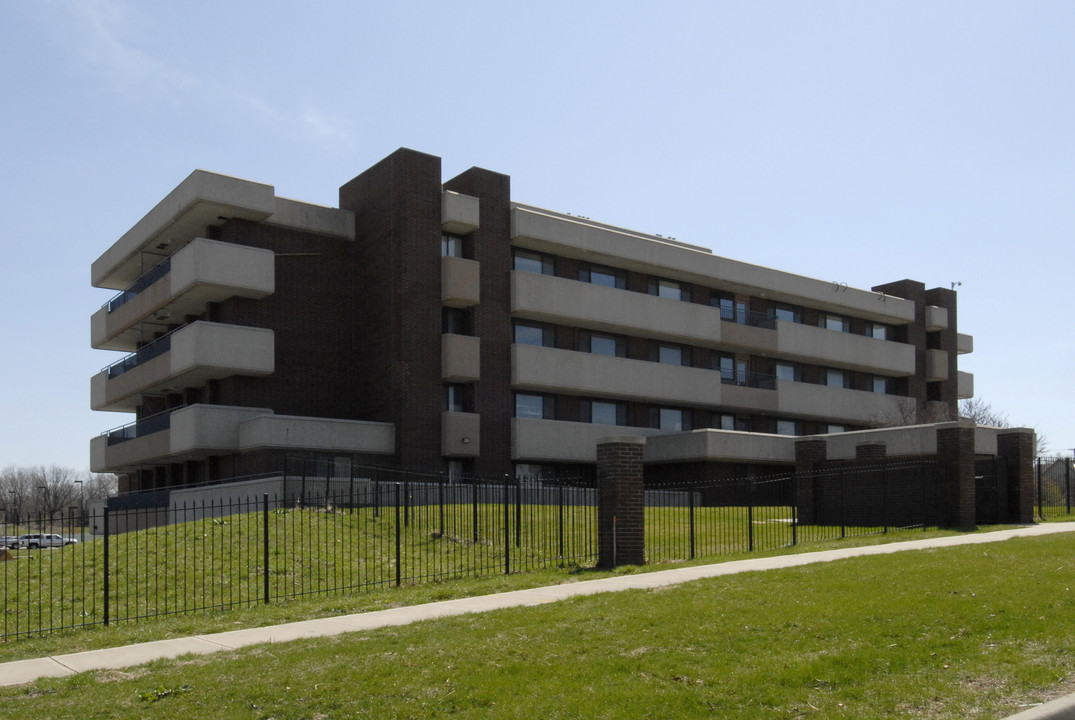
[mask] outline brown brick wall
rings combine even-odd
[[[475,335],[481,338],[481,377],[474,387],[475,412],[481,414],[481,456],[475,460],[477,472],[501,474],[514,472],[510,458],[511,438],[511,420],[514,410],[511,388],[511,348],[513,333],[510,311],[510,275],[512,264],[510,237],[510,177],[478,168],[472,168],[445,183],[445,189],[480,198],[480,228],[470,236],[473,258],[480,263],[480,304],[473,309]]]
[[[608,568],[626,564],[641,565],[645,562],[644,530],[643,439],[598,443],[597,450],[598,525],[599,566]]]
[[[358,342],[352,366],[357,376],[368,381],[358,404],[361,418],[396,423],[397,452],[401,463],[412,467],[440,468],[440,420],[442,397],[440,343],[441,327],[440,272],[441,163],[438,157],[401,149],[340,188],[340,207],[356,214],[356,269],[348,281],[360,288],[361,301],[355,311],[354,326]]]

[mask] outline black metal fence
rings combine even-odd
[[[1038,457],[1035,468],[1036,482],[1036,509],[1038,517],[1043,520],[1059,518],[1072,515],[1073,476],[1075,476],[1075,460],[1071,457]]]
[[[840,467],[818,470],[805,477],[790,473],[765,477],[707,480],[687,475],[646,490],[646,557],[648,562],[664,562],[788,547],[803,543],[828,541],[859,535],[880,534],[939,526],[939,496],[944,470],[933,461]]]
[[[373,478],[287,477],[280,495],[161,505],[138,503],[81,517],[76,514],[2,528],[13,561],[0,562],[0,588],[5,602],[0,638],[21,638],[51,631],[193,612],[225,609],[285,599],[463,577],[518,572],[559,565],[592,565],[597,558],[596,491],[567,479],[530,484],[515,478],[451,483],[444,478],[381,470]],[[17,535],[31,533],[56,534],[78,542],[51,549],[30,549]]]

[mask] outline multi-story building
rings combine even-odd
[[[824,434],[955,418],[957,400],[973,395],[971,375],[958,371],[957,356],[972,350],[972,338],[957,332],[956,292],[905,280],[860,290],[720,257],[704,248],[511,201],[508,176],[476,168],[443,182],[440,159],[404,148],[342,186],[338,209],[277,198],[272,186],[200,171],[193,173],[92,264],[92,284],[121,291],[92,317],[92,346],[131,353],[92,378],[92,408],[135,414],[135,422],[93,439],[91,469],[121,474],[124,489],[154,488],[250,475],[280,469],[284,453],[307,453],[338,464],[355,459],[451,472],[509,473],[592,467],[597,439],[611,435],[660,435],[712,428],[726,433],[705,460],[765,463],[748,450],[760,434]]]

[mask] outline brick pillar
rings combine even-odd
[[[1001,522],[1012,522],[1029,524],[1034,522],[1035,485],[1034,465],[1035,461],[1036,433],[1026,428],[998,433],[997,438],[998,463],[1006,465],[1007,472],[1007,517],[1001,518]]]
[[[796,481],[796,496],[794,500],[797,506],[797,514],[799,522],[806,524],[814,523],[816,518],[814,471],[827,460],[827,441],[823,439],[811,439],[795,441]]]
[[[597,446],[598,534],[599,566],[607,569],[620,565],[641,565],[645,563],[644,523],[643,454],[645,439],[640,437],[612,437],[599,440]]]
[[[944,468],[945,474],[944,486],[941,495],[941,515],[946,526],[964,529],[970,529],[976,527],[975,447],[975,427],[972,422],[961,422],[941,425],[937,431],[937,458]]]
[[[887,445],[884,443],[864,443],[856,446],[856,459],[860,461],[874,461],[885,460],[887,453]]]

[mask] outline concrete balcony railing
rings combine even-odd
[[[926,350],[926,380],[929,382],[949,380],[949,357],[947,352],[943,350],[931,349]]]
[[[289,448],[341,453],[392,454],[395,450],[395,430],[393,424],[334,419],[274,415],[271,409],[197,404],[145,419],[91,439],[91,469],[95,472],[122,472],[149,465],[181,462],[215,456],[274,448],[285,449]]]
[[[441,416],[441,455],[449,457],[476,457],[480,455],[480,415],[476,413],[456,412],[443,412]]]
[[[957,354],[968,354],[973,352],[974,344],[974,339],[972,335],[961,333],[957,333]]]
[[[829,386],[777,380],[777,413],[788,416],[823,419],[830,423],[842,422],[861,425],[910,424],[915,421],[916,404],[913,398]]]
[[[557,277],[524,271],[512,271],[511,311],[515,317],[650,338],[663,339],[701,346],[716,346],[721,340],[721,316],[718,308],[625,291]]]
[[[140,403],[140,395],[150,393],[160,394],[204,386],[207,381],[237,375],[261,377],[271,374],[275,368],[275,351],[274,334],[271,330],[213,323],[199,321],[183,327],[145,347],[94,376],[91,381],[91,408],[95,410],[134,411]]]
[[[515,389],[653,402],[667,405],[718,406],[722,404],[723,385],[720,372],[707,369],[686,367],[535,346],[516,344],[512,346],[512,384]]]
[[[911,345],[830,330],[814,326],[782,321],[776,321],[777,351],[780,356],[814,364],[869,372],[887,376],[912,376],[915,372],[915,348]]]
[[[95,313],[91,319],[91,344],[93,348],[132,351],[145,339],[140,324],[147,321],[162,326],[176,323],[185,316],[201,314],[208,303],[222,301],[232,297],[259,299],[275,292],[275,254],[268,250],[198,238],[189,243]]]
[[[452,334],[443,334],[441,337],[442,379],[447,382],[466,383],[480,381],[480,337]]]
[[[611,436],[646,436],[659,435],[667,432],[656,429],[524,418],[513,418],[512,423],[511,457],[516,462],[568,462],[591,463],[596,462],[596,446],[599,439]]]
[[[446,256],[441,258],[441,290],[442,302],[445,306],[463,308],[480,304],[480,263],[476,261],[457,257]]]
[[[448,191],[443,191],[441,197],[441,219],[442,229],[446,232],[459,235],[465,235],[476,231],[479,227],[480,205],[479,198]]]
[[[974,374],[962,371],[957,371],[957,395],[958,399],[969,399],[974,397]]]

